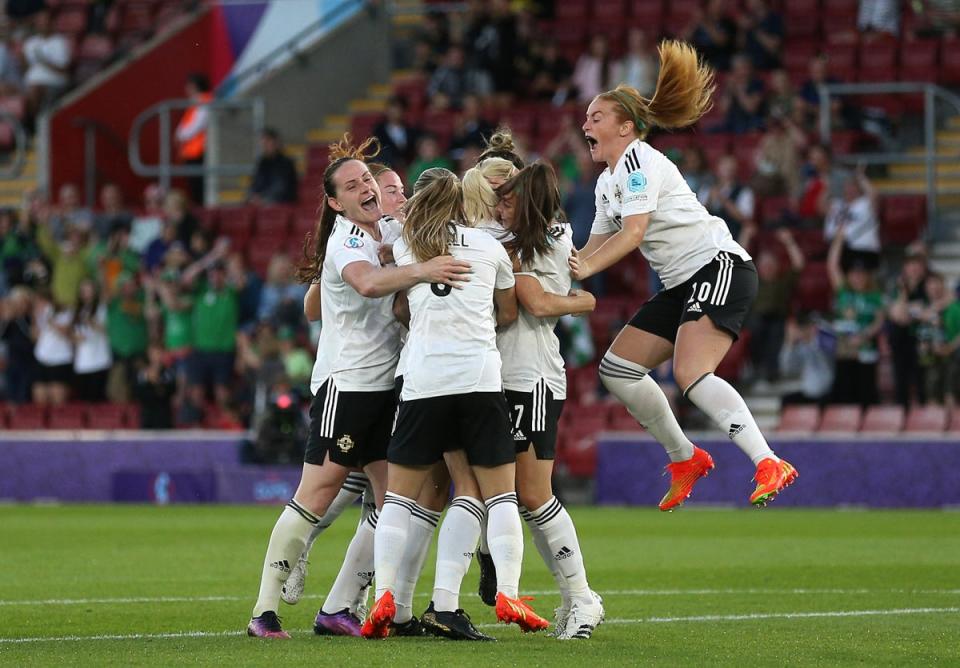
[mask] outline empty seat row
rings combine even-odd
[[[822,409],[815,405],[793,405],[783,408],[778,431],[796,433],[843,433],[850,434],[858,432],[895,435],[900,433],[923,434],[941,434],[945,432],[960,432],[960,410],[950,411],[942,406],[916,406],[907,411],[901,405],[887,405],[871,406],[865,409],[855,405],[831,405]]]
[[[138,429],[140,424],[140,410],[137,404],[97,404],[69,403],[60,406],[50,407],[35,404],[13,405],[0,405],[0,428],[14,430],[69,429],[97,429],[101,430]]]

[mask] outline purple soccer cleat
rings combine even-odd
[[[317,614],[315,619],[314,632],[318,635],[343,636],[350,636],[361,637],[361,622],[358,617],[353,614],[347,609],[342,610],[331,614],[324,613],[321,609]]]
[[[247,636],[265,638],[289,639],[290,635],[282,629],[279,618],[274,611],[266,611],[258,617],[252,618],[249,623],[247,629]]]

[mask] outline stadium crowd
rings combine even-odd
[[[919,240],[902,251],[881,247],[877,195],[865,171],[840,169],[816,135],[817,84],[831,80],[828,55],[814,54],[801,70],[785,68],[785,20],[763,0],[748,0],[737,12],[711,0],[680,31],[718,71],[715,110],[700,123],[694,143],[688,134],[654,136],[650,142],[670,156],[709,211],[725,220],[733,234],[755,257],[762,286],[747,328],[749,357],[738,380],[762,388],[787,378],[796,381],[785,402],[874,403],[878,401],[953,403],[960,395],[960,301],[952,286],[928,267],[926,249]],[[302,314],[305,287],[294,282],[295,257],[279,253],[260,276],[226,238],[215,238],[182,191],[148,186],[139,207],[128,206],[116,185],[103,185],[97,209],[83,207],[77,186],[67,184],[49,202],[39,193],[26,198],[22,210],[0,210],[0,399],[11,403],[140,402],[142,427],[205,426],[240,429],[277,396],[296,391],[307,397],[315,336]],[[577,247],[584,245],[594,217],[594,169],[578,121],[591,97],[623,81],[649,92],[656,80],[655,36],[633,27],[621,45],[595,35],[586,51],[571,60],[554,38],[537,30],[537,15],[500,1],[469,3],[463,15],[429,13],[412,57],[426,84],[424,100],[396,95],[371,131],[384,147],[379,159],[397,169],[409,185],[430,166],[463,170],[472,165],[498,120],[510,124],[528,159],[544,156],[557,166]],[[623,298],[623,276],[597,276],[587,286],[602,300],[590,323],[567,317],[560,323],[569,367],[589,366],[629,315],[598,318],[604,304]],[[275,132],[264,136],[266,162],[259,167],[249,202],[291,201],[297,185]],[[530,137],[511,110],[527,103],[547,104],[556,109],[557,125],[549,137]],[[816,309],[797,297],[801,272],[809,262],[824,262],[828,276]],[[856,133],[858,143],[871,141],[863,110],[839,100],[831,107],[837,126]],[[861,31],[877,39],[899,31],[896,13],[861,10]],[[645,268],[627,277],[641,287],[632,294],[651,294],[660,281]],[[710,144],[714,136],[737,136],[734,148]],[[890,370],[895,397],[877,394]],[[301,190],[301,206],[314,207],[316,194]],[[441,128],[427,118],[448,118],[453,124]],[[669,385],[670,368],[661,368],[658,378]],[[760,211],[766,200],[779,203],[774,211]]]

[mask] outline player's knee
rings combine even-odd
[[[535,486],[532,488],[518,488],[517,492],[519,504],[528,510],[533,511],[539,509],[550,500],[553,495],[549,486]]]
[[[704,375],[714,370],[707,368],[700,362],[696,360],[675,360],[673,371],[675,380],[680,390],[685,392],[691,385]]]

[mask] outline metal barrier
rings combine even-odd
[[[265,106],[261,98],[229,100],[214,100],[207,105],[208,115],[205,160],[203,165],[174,164],[172,143],[174,130],[172,113],[195,106],[195,101],[184,99],[165,100],[152,106],[137,116],[132,125],[128,142],[128,156],[132,171],[141,176],[158,179],[163,189],[169,189],[173,176],[205,176],[205,204],[211,206],[217,204],[220,176],[241,176],[251,174],[255,167],[256,151],[255,147],[249,163],[221,164],[220,159],[222,148],[220,139],[221,121],[220,114],[224,112],[249,113],[251,117],[253,136],[258,137],[264,128]],[[141,158],[140,145],[144,125],[154,118],[158,120],[159,159],[156,165],[145,164]]]
[[[824,84],[819,86],[820,99],[819,124],[821,141],[826,145],[830,144],[832,125],[831,98],[838,95],[923,94],[923,120],[924,154],[914,155],[904,152],[858,153],[837,156],[837,160],[848,163],[875,164],[924,164],[928,217],[929,223],[927,235],[931,239],[937,239],[939,212],[937,194],[960,194],[960,189],[937,189],[936,167],[938,163],[957,162],[959,155],[937,155],[936,138],[936,104],[938,100],[950,105],[960,115],[960,96],[934,84],[928,83],[892,82],[886,83]]]
[[[113,129],[96,119],[85,117],[79,117],[71,121],[74,126],[82,129],[84,134],[84,188],[85,202],[88,207],[96,207],[98,171],[97,164],[96,138],[98,134],[104,137],[117,151],[122,156],[127,148],[123,140]]]
[[[5,111],[0,111],[0,123],[5,123],[11,126],[13,132],[15,153],[9,163],[0,167],[0,179],[15,179],[21,175],[26,159],[28,139],[25,129],[19,119],[15,116]]]

